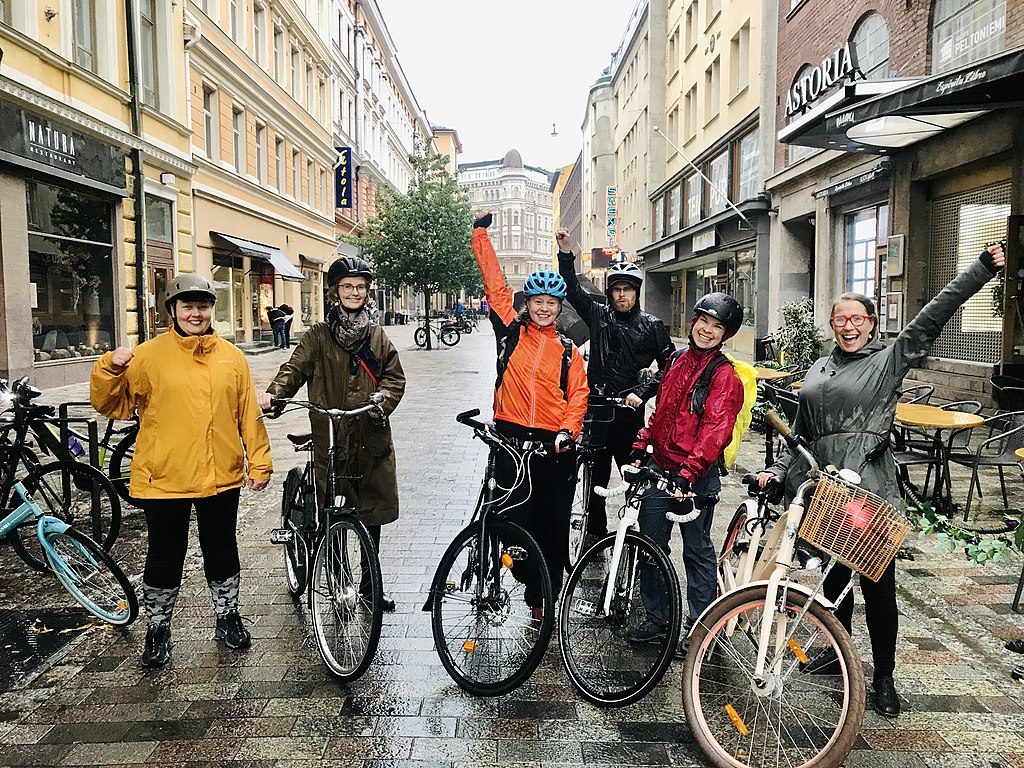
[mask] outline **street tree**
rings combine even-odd
[[[377,191],[377,215],[368,221],[361,236],[355,240],[372,263],[376,280],[384,286],[394,289],[408,286],[424,296],[427,318],[431,309],[431,296],[437,293],[454,293],[464,288],[468,295],[480,295],[482,288],[471,247],[470,234],[473,218],[467,198],[446,166],[446,158],[436,153],[433,148],[419,144],[409,158],[414,175],[406,194],[384,189]],[[429,331],[426,345],[431,348]]]

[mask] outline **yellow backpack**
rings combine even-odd
[[[691,394],[691,409],[702,417],[712,377],[719,366],[730,363],[743,384],[744,396],[742,407],[738,413],[734,425],[731,439],[725,448],[721,460],[726,468],[732,467],[736,459],[742,439],[752,420],[752,412],[757,396],[757,382],[755,369],[747,363],[738,360],[725,353],[713,359],[706,365],[697,381]],[[673,356],[672,361],[682,352],[678,352]]]

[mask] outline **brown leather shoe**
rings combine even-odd
[[[874,685],[875,694],[874,699],[874,710],[884,717],[894,718],[900,715],[901,707],[900,700],[892,677],[883,677],[875,680]]]

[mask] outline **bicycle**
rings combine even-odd
[[[622,469],[626,488],[626,499],[616,531],[597,541],[587,550],[568,576],[562,599],[558,628],[561,653],[570,680],[585,700],[600,706],[625,706],[640,699],[658,684],[671,663],[679,636],[682,607],[680,581],[668,555],[652,540],[641,533],[638,520],[642,495],[650,485],[672,494],[675,487],[670,474],[647,467],[624,465]],[[661,585],[661,599],[667,610],[667,635],[654,643],[630,642],[630,632],[645,622],[647,615],[641,592],[642,580]],[[688,522],[700,514],[698,509],[687,515],[668,514],[673,522]],[[597,487],[594,491],[606,497],[619,491]]]
[[[423,610],[430,611],[435,648],[446,671],[461,688],[476,696],[498,696],[514,690],[532,674],[542,660],[553,630],[554,596],[547,564],[538,544],[526,530],[507,518],[502,506],[522,483],[530,483],[529,460],[533,454],[543,455],[548,448],[536,442],[515,444],[487,425],[474,419],[481,411],[474,409],[457,415],[456,421],[467,426],[490,448],[484,478],[471,522],[456,535],[439,562]],[[496,457],[502,450],[514,458],[518,470],[515,482],[508,489],[498,485],[495,478]],[[539,595],[530,597],[541,605],[531,608],[526,601],[526,582],[537,588]],[[540,611],[539,619],[533,616],[533,609]]]
[[[810,450],[770,411],[765,419],[809,464],[808,476],[787,509],[787,518],[773,558],[775,566],[767,580],[746,583],[718,598],[695,622],[683,670],[683,705],[696,744],[715,766],[840,765],[851,750],[863,723],[866,690],[863,667],[856,646],[833,612],[852,587],[852,578],[833,604],[818,594],[830,570],[838,561],[869,578],[878,579],[896,554],[910,527],[885,500],[859,488],[860,476],[849,470],[821,469]],[[814,587],[793,580],[793,573],[803,568],[796,554],[798,536],[833,557]],[[828,665],[814,663],[829,658]]]
[[[15,482],[12,487],[13,497],[20,500],[20,504],[0,520],[0,540],[19,530],[32,529],[50,570],[76,601],[97,618],[116,626],[127,626],[137,618],[139,610],[138,599],[127,577],[110,555],[92,539],[69,524],[44,512],[21,482]]]
[[[461,337],[459,330],[453,325],[448,323],[443,323],[438,326],[430,322],[429,319],[425,319],[420,326],[414,333],[414,341],[418,347],[423,348],[427,347],[428,343],[428,334],[432,335],[434,339],[438,339],[444,345],[450,347],[456,345],[460,341]]]
[[[325,493],[326,504],[321,508],[317,489],[312,432],[286,435],[296,450],[309,452],[307,462],[302,469],[292,467],[285,479],[282,503],[282,525],[271,531],[270,542],[284,545],[286,582],[289,593],[294,597],[306,593],[316,647],[329,673],[340,682],[355,680],[365,672],[374,657],[379,641],[383,618],[383,585],[377,550],[355,508],[348,504],[337,483],[344,477],[338,474],[339,449],[335,445],[335,434],[342,419],[375,412],[383,420],[382,395],[374,393],[367,404],[348,410],[331,409],[311,402],[289,399],[274,399],[270,402],[276,414],[286,413],[288,408],[306,410],[330,419],[327,478]]]
[[[31,402],[43,393],[30,385],[26,377],[9,385],[0,379],[0,408],[12,410],[13,414],[4,424],[0,444],[0,508],[9,509],[13,504],[14,484],[19,481],[48,515],[62,520],[69,524],[88,522],[90,536],[105,550],[109,552],[120,530],[121,514],[120,500],[110,481],[96,467],[77,461],[55,461],[43,464],[28,445],[28,433],[34,421],[53,416],[53,407]],[[35,546],[30,535],[16,527],[8,538],[20,557],[34,570],[47,570],[48,563],[45,548]]]

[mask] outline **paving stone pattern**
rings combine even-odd
[[[554,646],[532,679],[513,694],[496,699],[476,699],[462,692],[447,676],[433,650],[428,615],[420,611],[433,570],[447,543],[469,518],[483,468],[485,450],[452,416],[475,406],[489,414],[494,366],[493,338],[487,330],[467,337],[455,348],[421,352],[411,343],[412,325],[390,328],[409,378],[408,392],[394,418],[402,503],[400,521],[384,529],[381,557],[386,587],[396,599],[398,611],[386,617],[379,652],[364,678],[346,687],[334,683],[324,671],[307,633],[305,609],[285,589],[280,549],[266,542],[279,510],[280,478],[304,457],[293,453],[283,435],[306,426],[299,413],[270,423],[277,480],[265,494],[244,493],[240,523],[243,615],[252,622],[253,648],[243,652],[224,651],[213,640],[214,618],[194,539],[173,631],[174,661],[163,670],[145,671],[138,665],[145,634],[144,620],[125,631],[88,630],[0,695],[0,765],[327,766],[460,766],[705,765],[687,729],[681,703],[679,663],[645,700],[622,710],[601,710],[583,702],[572,691]],[[1024,658],[1001,649],[1007,639],[1024,636],[1024,617],[1008,610],[1020,562],[973,569],[925,542],[914,542],[916,561],[899,563],[901,624],[897,675],[905,713],[895,721],[880,718],[870,709],[849,766],[1024,768],[1024,686],[1010,680],[1009,669]],[[5,569],[0,595],[24,607],[63,602],[60,592],[26,581],[21,567]],[[127,537],[114,551],[138,580],[145,541],[137,512],[129,512]],[[276,352],[249,357],[259,389],[266,385],[288,353]],[[735,476],[727,482],[714,529],[718,538],[742,495]],[[739,463],[756,469],[764,457],[760,439],[754,434],[745,442]],[[70,386],[46,393],[51,402],[84,399],[86,386]],[[868,666],[871,658],[861,614],[854,635]]]

